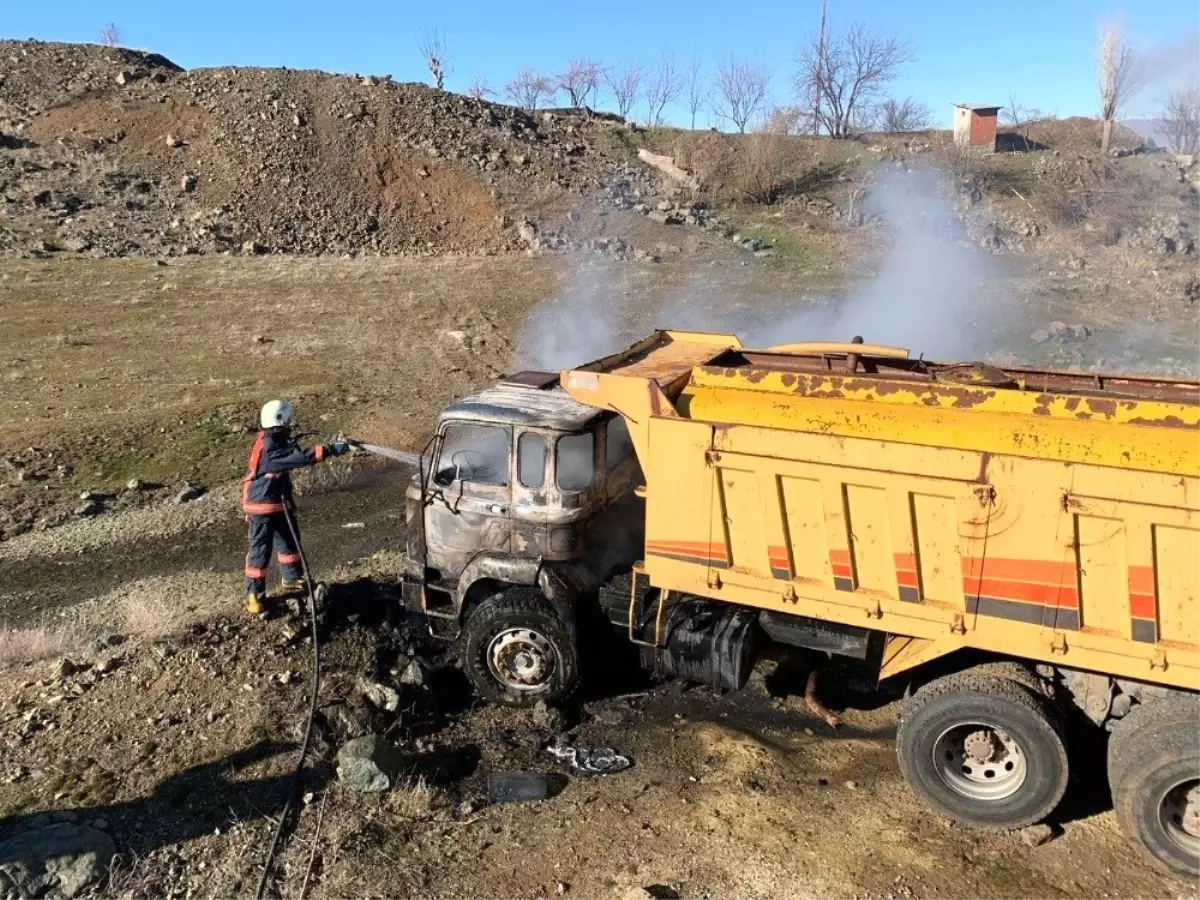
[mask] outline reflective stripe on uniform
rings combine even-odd
[[[254,579],[261,579],[266,577],[267,571],[265,568],[259,568],[251,566],[247,564],[244,568],[244,574],[248,577]]]
[[[281,552],[277,554],[278,562],[282,565],[294,564],[300,562],[301,558],[299,552]]]
[[[324,460],[325,450],[324,445],[317,445],[314,449],[314,455],[317,462],[321,462]]]
[[[251,484],[257,476],[257,472],[265,444],[266,434],[263,430],[257,434],[249,458],[247,472],[243,479],[241,499],[242,512],[251,515],[269,515],[286,511],[286,505],[282,502],[258,502],[249,500],[249,492]],[[268,473],[265,477],[272,479],[279,477],[277,473]]]

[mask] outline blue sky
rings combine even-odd
[[[797,45],[819,22],[820,0],[754,3],[711,0],[588,3],[461,0],[451,3],[224,0],[129,0],[105,5],[92,0],[0,0],[0,37],[92,42],[110,18],[120,27],[125,45],[160,52],[184,67],[253,65],[392,75],[399,80],[423,80],[426,76],[414,42],[423,28],[443,29],[453,68],[446,87],[463,91],[477,71],[498,88],[520,67],[553,73],[574,55],[588,55],[605,63],[656,60],[668,49],[681,63],[696,54],[711,71],[715,59],[732,55],[756,59],[774,70],[773,89],[777,102],[789,102]],[[895,96],[911,95],[929,105],[947,128],[952,102],[1007,104],[1011,91],[1026,105],[1063,116],[1096,114],[1093,56],[1099,24],[1118,17],[1135,45],[1149,47],[1170,44],[1195,66],[1200,53],[1194,38],[1200,23],[1197,0],[1127,0],[1124,6],[1081,0],[1006,0],[977,3],[970,0],[828,0],[833,26],[859,20],[913,42],[917,54],[890,89]],[[1154,115],[1164,86],[1146,90],[1122,115]],[[673,110],[674,121],[686,122],[682,108]]]

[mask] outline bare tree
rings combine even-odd
[[[1167,141],[1168,147],[1175,154],[1200,155],[1200,86],[1193,86],[1185,89],[1169,92],[1165,100],[1158,121],[1159,127]]]
[[[920,131],[930,127],[933,116],[931,109],[925,104],[919,102],[910,97],[902,99],[888,98],[879,106],[879,123],[884,131],[890,133]]]
[[[547,77],[536,73],[531,70],[526,69],[520,71],[506,84],[504,91],[506,98],[529,111],[535,110],[540,100],[544,97],[548,98],[553,96],[554,90],[553,82]]]
[[[1097,60],[1097,77],[1102,125],[1101,152],[1107,153],[1111,140],[1113,125],[1121,109],[1142,86],[1145,67],[1131,46],[1125,42],[1122,27],[1117,24],[1110,24],[1101,29],[1100,44]]]
[[[1040,110],[1024,105],[1014,93],[1010,92],[1008,105],[1001,110],[1000,117],[1003,123],[1010,128],[1021,138],[1025,151],[1029,151],[1031,147],[1028,135],[1028,130],[1031,123],[1045,117]]]
[[[806,117],[805,111],[801,107],[792,105],[775,106],[766,117],[766,121],[761,131],[762,133],[786,137],[800,134],[804,129]]]
[[[690,62],[685,76],[686,82],[684,95],[690,115],[690,129],[695,130],[697,113],[705,104],[709,96],[709,89],[704,77],[701,62],[697,57],[693,57]]]
[[[444,90],[445,79],[450,71],[449,57],[445,43],[444,34],[438,29],[423,31],[417,41],[417,45],[431,76],[435,87],[439,90]]]
[[[664,109],[679,97],[684,85],[683,75],[676,67],[673,58],[665,51],[658,66],[651,71],[648,77],[644,94],[647,104],[647,124],[654,126],[662,125]]]
[[[627,119],[636,102],[640,92],[642,73],[641,67],[628,63],[624,63],[619,67],[606,70],[603,74],[603,79],[613,93],[617,103],[619,114],[623,119]]]
[[[118,26],[114,22],[109,22],[102,27],[99,33],[99,43],[108,47],[115,47],[119,45],[122,39],[122,34]]]
[[[585,57],[570,60],[565,71],[556,76],[554,85],[555,89],[566,93],[571,107],[581,107],[586,104],[589,93],[594,93],[598,86],[601,74],[601,69],[598,63]]]
[[[895,78],[901,66],[913,58],[913,47],[895,36],[871,31],[864,24],[856,23],[842,33],[811,37],[799,53],[800,70],[795,81],[796,94],[804,102],[813,102],[813,114],[818,128],[835,138],[851,137],[870,109],[884,85]]]
[[[470,97],[481,100],[491,96],[495,96],[495,92],[491,87],[486,77],[479,73],[474,73],[467,92]]]
[[[766,102],[771,75],[769,70],[752,62],[739,60],[732,57],[718,65],[714,95],[714,111],[719,118],[730,121],[744,134],[749,123],[761,113]]]

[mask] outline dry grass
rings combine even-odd
[[[9,630],[0,637],[0,672],[28,664],[69,654],[78,645],[63,632],[43,627],[33,627]]]
[[[425,778],[419,778],[409,785],[398,785],[387,797],[386,808],[389,813],[401,819],[416,821],[427,819],[434,812],[436,801],[436,791],[426,783]]]
[[[0,268],[0,356],[14,368],[0,388],[0,432],[17,442],[64,421],[73,430],[184,417],[195,421],[198,411],[229,404],[257,404],[264,395],[331,396],[343,401],[360,385],[393,388],[414,362],[430,363],[428,347],[472,309],[486,308],[491,316],[513,329],[531,306],[557,288],[551,265],[526,258],[437,260],[365,259],[206,258],[173,261],[165,269],[145,260],[4,261]],[[443,366],[427,374],[447,382]]]

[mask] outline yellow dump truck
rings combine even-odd
[[[1195,876],[1200,869],[1200,388],[1196,381],[931,363],[896,348],[863,344],[795,344],[752,351],[730,335],[660,331],[622,353],[561,373],[521,373],[448,407],[409,495],[409,567],[404,583],[407,604],[460,632],[466,669],[481,694],[507,703],[562,698],[574,688],[584,662],[580,650],[600,611],[658,669],[733,689],[742,686],[761,646],[773,644],[856,657],[882,680],[906,685],[897,742],[902,769],[916,792],[943,813],[980,825],[1016,828],[1049,816],[1066,789],[1069,766],[1064,727],[1068,715],[1089,719],[1096,731],[1071,754],[1100,752],[1107,734],[1108,783],[1126,836],[1170,870]]]

